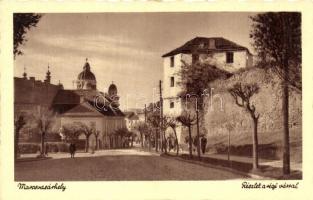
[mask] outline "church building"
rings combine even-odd
[[[109,87],[108,91],[102,91],[97,90],[97,85],[96,76],[92,73],[90,65],[87,58],[82,71],[82,72],[78,74],[76,81],[76,89],[64,89],[61,83],[55,85],[50,83],[51,77],[51,73],[48,68],[48,71],[44,82],[37,80],[33,77],[28,78],[25,71],[22,78],[16,77],[14,79],[15,94],[14,99],[15,115],[22,113],[38,113],[44,109],[52,109],[56,114],[56,126],[60,128],[57,134],[62,135],[62,126],[78,122],[86,125],[94,129],[94,131],[98,133],[97,142],[94,133],[89,140],[91,145],[97,144],[98,147],[103,148],[113,148],[116,142],[110,137],[117,130],[121,128],[126,128],[125,114],[119,109],[119,98],[116,85],[112,83]],[[21,134],[22,138],[31,141],[31,135],[37,134],[24,129]],[[84,134],[80,134],[79,139],[84,141],[85,137]]]

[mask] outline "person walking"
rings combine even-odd
[[[207,140],[205,136],[203,136],[201,140],[201,144],[202,154],[206,154],[205,153],[207,142]]]
[[[75,153],[76,149],[76,147],[74,143],[71,143],[69,147],[70,155],[71,153],[71,158],[74,158]]]

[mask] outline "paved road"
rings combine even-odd
[[[240,179],[244,178],[243,176],[226,171],[210,168],[189,163],[168,158],[161,157],[155,154],[139,152],[136,150],[119,150],[113,151],[111,150],[110,154],[106,153],[99,153],[91,157],[81,156],[73,159],[61,157],[47,160],[24,162],[17,162],[15,170],[15,177],[16,181],[82,181],[105,180],[213,180]]]

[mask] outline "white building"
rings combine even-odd
[[[181,86],[177,84],[180,80],[180,76],[179,73],[184,62],[187,64],[191,64],[197,62],[207,63],[213,65],[222,70],[232,73],[237,71],[242,68],[252,66],[252,56],[248,49],[224,38],[220,37],[208,38],[200,37],[196,37],[183,45],[163,55],[163,69],[164,73],[163,80],[163,109],[164,115],[179,116],[183,110],[182,100],[177,96],[182,90]],[[183,139],[181,136],[182,131],[182,127],[177,127],[177,133],[179,142],[182,143]]]

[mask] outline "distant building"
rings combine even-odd
[[[177,96],[182,91],[182,87],[177,84],[181,79],[179,73],[183,64],[183,63],[190,64],[197,62],[210,64],[215,66],[219,69],[230,73],[234,73],[240,69],[252,66],[253,58],[247,47],[242,46],[221,37],[208,38],[202,37],[196,37],[183,45],[163,55],[163,73],[164,71],[163,80],[163,111],[165,115],[179,116],[182,113],[183,109],[182,99]],[[182,132],[182,128],[178,127],[177,132],[179,143],[184,139],[181,138]]]
[[[127,128],[129,131],[133,131],[134,130],[136,125],[139,121],[139,119],[138,115],[134,112],[129,111],[127,112],[128,111],[124,112],[126,121]]]
[[[81,122],[93,128],[100,133],[98,142],[100,147],[113,147],[115,142],[110,136],[115,131],[120,128],[126,128],[125,114],[119,109],[119,98],[116,85],[112,83],[109,87],[107,93],[101,92],[97,90],[96,76],[91,71],[87,58],[82,71],[78,76],[76,83],[77,85],[77,89],[71,90],[65,90],[61,84],[55,85],[50,83],[51,74],[48,68],[46,79],[44,82],[37,80],[33,77],[28,78],[25,71],[22,78],[14,77],[14,89],[15,87],[14,105],[15,115],[21,114],[32,115],[40,113],[43,110],[50,108],[57,113],[57,119],[56,126],[60,127],[60,132],[63,125],[76,122]],[[28,130],[23,129],[21,132],[22,139],[31,139],[31,135],[37,133],[32,133]],[[83,134],[81,134],[80,139],[85,139]],[[91,140],[90,142],[94,144],[96,142]]]

